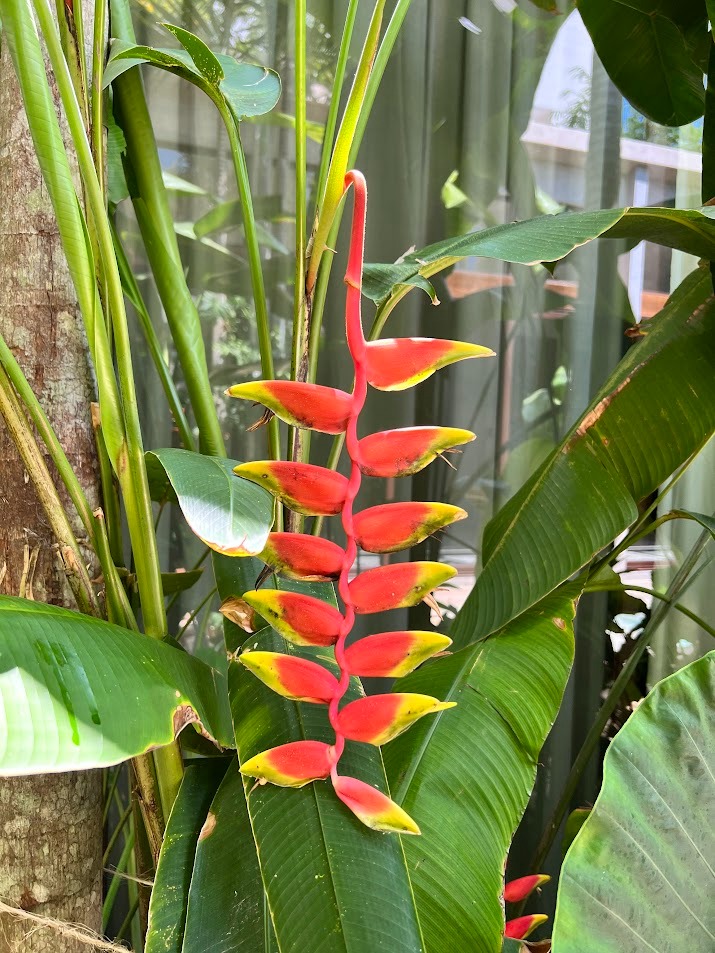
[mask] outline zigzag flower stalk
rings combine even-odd
[[[361,296],[367,192],[363,174],[354,171],[347,174],[344,188],[354,187],[355,201],[346,285],[346,341],[355,368],[352,393],[302,382],[263,381],[237,385],[228,394],[265,405],[264,421],[274,414],[291,425],[334,434],[345,432],[350,478],[312,464],[278,461],[257,461],[236,466],[235,473],[268,489],[294,512],[316,516],[340,515],[346,539],[345,549],[331,542],[300,534],[272,533],[261,556],[269,567],[291,578],[337,581],[343,612],[311,596],[276,589],[246,592],[242,598],[284,637],[297,645],[334,646],[338,677],[316,662],[273,652],[250,651],[239,656],[244,665],[274,691],[295,701],[327,705],[335,742],[301,741],[264,751],[242,764],[242,772],[261,781],[295,788],[329,776],[338,798],[369,828],[417,835],[420,830],[412,818],[386,795],[362,781],[338,773],[347,740],[381,746],[398,735],[418,719],[454,705],[422,694],[394,693],[364,697],[342,704],[352,676],[396,677],[404,675],[451,644],[448,638],[437,633],[400,631],[375,634],[347,647],[355,616],[415,605],[456,574],[454,569],[436,562],[412,562],[381,566],[349,578],[359,547],[372,553],[387,553],[410,547],[441,528],[467,516],[461,508],[441,503],[393,503],[353,513],[363,474],[391,478],[413,474],[446,451],[475,439],[470,431],[436,427],[416,427],[358,437],[358,421],[366,400],[368,385],[384,390],[401,390],[425,379],[436,370],[458,360],[492,355],[490,349],[460,342],[420,338],[365,341],[361,316]]]

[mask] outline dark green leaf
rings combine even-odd
[[[377,302],[393,294],[397,287],[420,275],[430,276],[467,257],[491,258],[504,261],[529,265],[559,260],[580,246],[600,237],[647,240],[669,247],[682,249],[697,257],[715,259],[715,209],[679,210],[664,208],[631,208],[544,216],[520,222],[496,226],[441,241],[409,254],[393,265],[365,265],[363,294]]]
[[[580,0],[578,7],[584,23],[590,34],[599,57],[614,84],[635,108],[658,124],[676,126],[689,123],[702,116],[704,108],[703,67],[695,61],[699,36],[707,36],[707,19],[704,2],[681,3],[676,0]]]
[[[299,790],[266,785],[254,788],[251,780],[247,780],[248,807],[280,953],[296,953],[314,949],[319,936],[321,953],[371,953],[383,949],[392,953],[418,953],[423,947],[401,843],[396,836],[379,834],[364,827],[338,800],[328,783],[315,783]],[[272,692],[235,660],[229,664],[229,689],[239,756],[241,762],[270,747],[301,739],[333,740],[324,706],[291,703]],[[386,791],[386,782],[379,752],[369,745],[349,745],[342,765],[342,770]],[[220,596],[239,595],[252,585],[261,566],[257,561],[238,560],[233,582],[227,559],[215,558]],[[247,646],[293,654],[299,651],[268,628],[248,639]],[[332,586],[309,583],[300,590],[332,599]],[[327,650],[300,650],[301,655],[330,662]],[[240,630],[229,626],[226,647],[231,648]],[[349,692],[353,698],[361,691],[356,680]]]
[[[203,569],[199,568],[194,570],[170,572],[161,574],[163,593],[167,595],[185,591],[193,587],[201,577],[203,573]]]
[[[115,764],[159,746],[168,745],[185,725],[198,721],[205,732],[225,747],[232,745],[225,681],[212,669],[185,653],[142,634],[55,607],[8,597],[0,597],[0,710],[5,710],[5,720],[0,728],[0,774],[7,775],[84,769]]]
[[[147,452],[147,459],[156,458],[165,470],[176,494],[185,519],[194,533],[212,549],[234,556],[257,554],[263,549],[273,521],[273,498],[254,484],[235,476],[233,469],[238,462],[178,449],[169,448]]]
[[[151,895],[145,953],[182,953],[184,932],[192,871],[198,839],[206,821],[213,797],[226,771],[226,762],[209,759],[188,766],[170,815],[162,845]]]
[[[250,64],[238,63],[229,56],[220,55],[216,56],[222,66],[225,76],[219,87],[236,120],[264,115],[272,110],[280,98],[281,84],[278,74],[270,69]]]
[[[264,933],[272,927],[264,922],[264,890],[247,810],[243,782],[237,763],[233,761],[210,807],[206,824],[199,840],[193,865],[182,953],[257,953],[264,950]]]
[[[447,657],[425,665],[396,685],[396,690],[422,692],[458,702],[457,707],[424,720],[385,748],[385,760],[393,795],[421,826],[422,837],[405,840],[404,845],[428,953],[492,953],[500,949],[505,920],[500,900],[506,856],[533,787],[539,753],[559,709],[573,657],[573,622],[577,592],[573,585],[548,597],[494,636]]]
[[[647,336],[630,350],[561,445],[485,528],[483,544],[484,568],[450,632],[457,647],[497,629],[529,607],[587,563],[638,517],[637,503],[671,475],[715,431],[715,303],[708,273],[702,268],[685,280],[659,315],[651,321]]]
[[[715,653],[711,653],[659,683],[621,729],[605,754],[603,787],[592,812],[566,855],[560,881],[554,932],[554,953],[637,953],[648,950],[710,953],[715,947],[715,829],[713,822],[715,803]]]
[[[591,812],[591,808],[580,808],[571,812],[566,821],[561,845],[562,855],[566,853],[577,835],[580,831]]]
[[[163,22],[164,27],[173,34],[190,56],[198,72],[212,85],[218,86],[225,75],[218,59],[201,39],[188,31],[178,26]]]

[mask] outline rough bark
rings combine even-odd
[[[82,326],[54,218],[34,152],[7,46],[3,44],[0,60],[0,329],[44,406],[93,505],[98,503],[96,462],[89,407],[93,390]],[[101,783],[99,772],[89,772],[0,780],[0,898],[7,903],[41,915],[84,924],[97,931],[101,924],[101,856],[102,850]],[[42,510],[8,434],[0,420],[0,588],[2,592],[75,608],[59,565],[56,547]],[[6,916],[0,916],[0,953],[84,953],[87,947],[60,937],[55,932]],[[77,523],[77,538],[83,535]]]

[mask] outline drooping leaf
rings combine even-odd
[[[169,71],[196,85],[213,98],[222,96],[237,122],[246,117],[259,116],[269,112],[277,103],[280,96],[280,78],[275,71],[251,64],[237,62],[232,57],[221,54],[214,55],[194,36],[189,43],[191,53],[185,49],[160,49],[116,40],[112,41],[110,55],[104,77],[105,88],[115,81],[117,77],[131,68],[144,63]],[[211,56],[211,63],[206,55],[201,55],[196,44],[200,44]],[[192,52],[199,57],[202,68],[198,67],[192,56]],[[179,28],[173,27],[172,31],[180,39]],[[223,72],[222,78],[217,81],[217,68]],[[185,37],[193,37],[185,31],[180,31]],[[213,78],[207,79],[206,71],[210,72]],[[212,65],[214,60],[218,68]]]
[[[703,267],[684,281],[660,314],[652,320],[646,337],[630,350],[596,396],[590,407],[544,464],[486,527],[483,542],[484,568],[450,632],[457,647],[497,629],[543,597],[588,562],[637,518],[637,503],[671,475],[715,431],[715,302],[708,272]]]
[[[183,953],[257,953],[263,951],[270,953],[271,947],[264,945],[264,934],[273,932],[269,914],[264,902],[264,890],[247,810],[243,781],[235,760],[229,768],[211,804],[195,852],[184,935]]]
[[[579,0],[579,11],[600,58],[612,81],[634,107],[654,121],[663,125],[678,126],[691,122],[703,115],[704,107],[703,63],[699,62],[699,48],[706,44],[708,36],[705,3],[683,3],[673,0]]]
[[[406,840],[404,846],[428,953],[452,953],[468,949],[474,953],[497,953],[501,948],[505,916],[500,902],[504,867],[511,840],[528,801],[535,778],[539,752],[557,714],[572,662],[574,601],[579,592],[571,586],[553,594],[489,638],[444,658],[429,662],[396,685],[397,691],[430,692],[458,706],[424,720],[383,750],[393,797],[420,825],[423,837]]]
[[[167,595],[185,591],[193,587],[201,577],[203,573],[203,569],[197,569],[171,572],[161,574],[163,593]]]
[[[145,953],[181,953],[193,865],[199,836],[205,824],[211,802],[226,771],[226,763],[220,759],[207,759],[187,766],[181,786],[170,815],[160,854],[151,895]]]
[[[710,953],[715,943],[715,829],[712,822],[715,806],[715,653],[710,653],[658,684],[615,737],[605,757],[603,787],[591,813],[569,849],[561,874],[554,930],[554,953],[637,953],[648,950]]]
[[[190,56],[198,72],[209,82],[217,87],[224,78],[224,73],[220,61],[199,37],[180,27],[169,23],[163,23],[164,27],[173,34]]]
[[[432,275],[467,257],[491,258],[503,261],[529,265],[560,260],[576,248],[600,237],[645,240],[673,248],[679,248],[701,258],[715,259],[715,210],[709,207],[701,210],[680,210],[665,208],[630,208],[549,215],[523,221],[496,226],[441,241],[409,254],[393,265],[365,265],[363,293],[374,301],[379,301],[396,292],[399,286],[408,282],[418,275]]]
[[[273,502],[269,494],[256,485],[237,478],[232,471],[238,462],[173,448],[148,451],[147,460],[157,459],[166,473],[176,494],[183,514],[192,531],[213,550],[235,556],[259,553],[265,545],[273,520]]]
[[[261,786],[251,791],[252,783],[247,778],[248,808],[279,948],[285,953],[315,949],[316,936],[320,937],[322,953],[373,953],[381,948],[396,953],[418,953],[423,946],[400,840],[366,829],[339,800],[327,782],[317,782],[298,789]],[[241,763],[274,746],[306,739],[333,742],[324,707],[290,702],[271,691],[235,660],[229,666],[230,694]],[[340,770],[387,791],[379,750],[366,745],[348,745]],[[220,596],[237,595],[252,585],[261,568],[256,560],[231,560],[213,557]],[[247,640],[246,649],[287,652],[328,664],[332,653],[325,649],[297,649],[267,629]],[[289,584],[311,595],[332,598],[332,588],[326,584]],[[228,623],[227,648],[233,651],[246,635]],[[348,697],[358,697],[359,687],[355,681]]]
[[[157,747],[169,744],[183,727],[196,721],[205,733],[226,748],[232,745],[224,681],[216,672],[184,652],[142,634],[52,606],[0,596],[0,711],[5,711],[0,726],[0,776],[84,769],[115,764]]]

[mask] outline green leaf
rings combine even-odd
[[[545,463],[486,527],[483,542],[484,568],[450,632],[457,647],[497,629],[529,607],[587,563],[638,517],[637,503],[671,475],[715,431],[715,302],[708,272],[701,268],[682,283],[659,315],[650,322],[647,335],[627,353],[585,413]]]
[[[164,49],[129,43],[116,39],[112,41],[110,55],[104,77],[104,88],[108,86],[127,70],[144,63],[172,72],[199,87],[213,99],[218,95],[225,100],[237,121],[249,117],[260,116],[272,110],[280,98],[281,87],[279,75],[274,71],[257,65],[236,62],[233,58],[222,54],[215,55],[196,38],[194,38],[213,59],[218,66],[212,66],[207,57],[201,55],[194,44],[190,53],[185,49]],[[185,34],[185,38],[192,36],[176,27],[171,27],[172,32]],[[222,78],[216,83],[217,70],[222,71]],[[194,56],[198,56],[201,66],[197,64]],[[207,78],[207,71],[214,79]]]
[[[540,750],[558,712],[572,663],[574,603],[579,591],[572,586],[553,594],[493,636],[448,657],[427,664],[396,684],[396,690],[428,693],[459,703],[456,708],[422,721],[384,749],[385,761],[394,798],[420,823],[423,837],[406,839],[404,845],[428,953],[494,953],[501,949],[505,918],[500,900],[507,852],[533,787]]]
[[[0,597],[0,709],[6,712],[0,730],[0,775],[13,775],[73,770],[109,766],[171,742],[185,725],[198,722],[206,734],[226,748],[232,745],[224,680],[212,669],[185,653],[152,638],[66,610],[11,597]]]
[[[707,530],[715,537],[715,518],[710,516],[692,511],[679,509],[673,511],[673,514],[681,518],[689,519],[699,523],[703,528]]]
[[[210,194],[206,190],[166,170],[162,170],[162,179],[166,189],[178,193],[206,197]]]
[[[715,945],[715,829],[712,822],[715,807],[715,653],[711,653],[659,683],[616,735],[605,757],[603,785],[593,810],[571,847],[562,868],[554,930],[554,953],[639,953],[643,951],[686,951],[690,953],[711,953]]]
[[[199,580],[203,573],[203,569],[198,569],[170,572],[161,574],[163,593],[167,595],[185,591],[193,587]]]
[[[578,808],[571,812],[566,820],[561,845],[561,852],[565,855],[577,835],[580,831],[591,812],[591,808]]]
[[[151,895],[145,953],[181,953],[193,865],[198,841],[214,796],[226,771],[226,762],[219,759],[207,759],[187,766],[180,789],[171,811],[162,845]]]
[[[165,28],[175,36],[189,55],[199,73],[210,83],[216,87],[224,78],[224,72],[218,59],[203,41],[193,34],[178,26],[167,23],[161,23]]]
[[[664,208],[629,208],[542,216],[524,221],[496,226],[441,241],[409,254],[393,265],[365,265],[363,293],[377,303],[394,293],[397,287],[420,274],[428,277],[467,257],[489,258],[528,265],[560,260],[575,249],[599,237],[647,240],[672,248],[678,248],[700,258],[715,259],[715,210],[709,207],[701,210],[679,210]]]
[[[199,238],[217,231],[228,230],[243,224],[243,214],[240,200],[231,200],[217,205],[202,216],[194,223],[194,232]],[[270,220],[282,215],[282,198],[279,194],[254,197],[253,204],[253,210],[256,219]]]
[[[247,810],[243,782],[235,759],[231,764],[209,809],[207,821],[197,845],[191,878],[183,946],[183,953],[256,953],[264,950],[265,930],[271,931],[270,917],[265,923],[264,890]]]
[[[175,492],[184,517],[192,531],[213,550],[233,556],[252,555],[262,551],[273,521],[273,498],[254,484],[239,478],[232,472],[238,462],[178,449],[168,448],[147,452],[147,459],[156,458],[164,469]],[[158,487],[154,481],[154,493]]]
[[[703,67],[697,60],[697,48],[701,40],[707,36],[707,19],[704,2],[683,3],[678,0],[579,0],[578,9],[594,44],[596,51],[611,79],[628,101],[645,116],[662,125],[678,126],[691,122],[702,116],[704,109]]]
[[[283,952],[314,950],[319,936],[321,953],[371,953],[383,949],[395,953],[419,953],[423,947],[400,838],[368,830],[340,803],[328,783],[315,783],[298,790],[255,785],[247,778],[248,809],[279,948]],[[242,762],[268,748],[305,738],[329,741],[333,739],[324,706],[291,703],[272,692],[236,660],[229,663],[229,690],[239,757]],[[379,751],[369,745],[349,744],[341,769],[386,791],[386,782]],[[214,557],[220,596],[239,595],[252,586],[262,564],[249,560],[233,560],[233,566],[223,557]],[[269,628],[249,638],[246,645],[330,662],[331,652],[289,645]],[[334,600],[331,586],[325,584],[293,585],[289,587]],[[227,648],[232,649],[240,630],[228,625]],[[361,691],[355,679],[347,697],[356,697]]]

